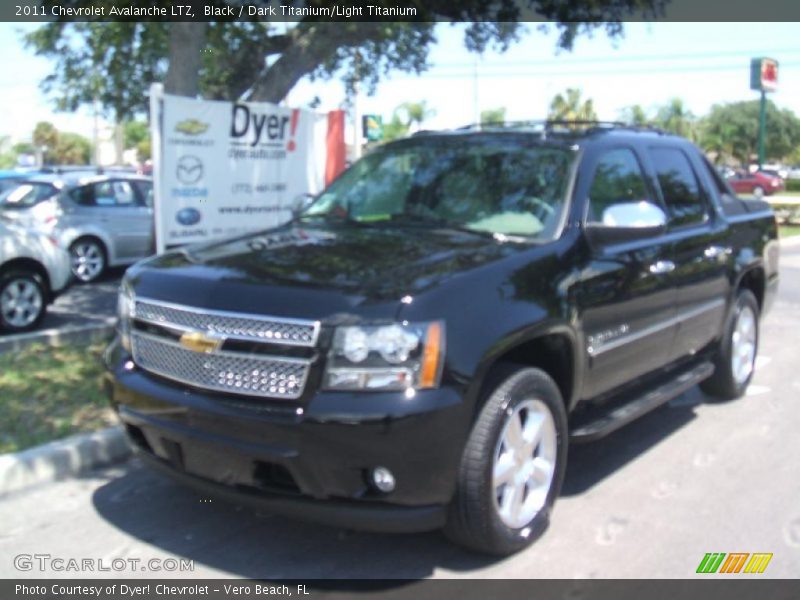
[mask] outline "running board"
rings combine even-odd
[[[576,443],[590,442],[606,436],[627,424],[680,395],[697,384],[711,376],[715,370],[711,362],[703,362],[687,370],[682,371],[654,389],[640,396],[634,396],[629,401],[614,402],[612,406],[605,409],[600,408],[592,412],[591,417],[587,419],[580,419],[570,433],[570,441]]]

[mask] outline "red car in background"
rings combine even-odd
[[[749,173],[740,171],[727,178],[727,182],[737,194],[751,194],[759,198],[765,195],[770,195],[784,190],[785,187],[784,182],[779,176],[760,171]]]

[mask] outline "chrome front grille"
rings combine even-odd
[[[300,359],[292,359],[224,351],[201,353],[186,349],[178,343],[162,337],[135,331],[131,335],[133,360],[139,367],[161,376],[187,384],[215,391],[266,397],[297,399],[304,389],[311,361]]]
[[[134,326],[131,333],[132,356],[135,363],[142,369],[175,381],[213,391],[282,399],[295,399],[302,396],[313,358],[298,358],[273,355],[284,345],[315,347],[319,332],[319,322],[287,319],[200,309],[153,300],[138,298],[134,301],[133,318],[140,326]],[[182,344],[178,336],[185,338],[187,333],[202,334],[220,342],[215,348],[213,343],[205,353],[184,340]],[[224,348],[225,340],[245,341],[255,344],[256,351],[248,352]],[[142,328],[140,324],[160,326]]]
[[[319,322],[241,314],[222,311],[214,311],[136,298],[134,305],[134,318],[154,324],[181,330],[193,330],[216,334],[231,339],[312,347],[316,344],[319,328]]]

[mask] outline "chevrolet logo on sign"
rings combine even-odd
[[[197,331],[190,331],[182,334],[179,340],[181,346],[189,350],[200,353],[213,353],[220,349],[225,339]]]
[[[200,135],[208,130],[209,124],[193,118],[186,119],[176,124],[174,129],[177,132],[183,133],[187,135]]]

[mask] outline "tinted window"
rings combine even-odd
[[[22,182],[0,194],[0,208],[29,208],[55,195],[58,191],[54,186],[47,183],[31,182]]]
[[[701,154],[700,157],[706,168],[714,187],[723,199],[727,199],[723,196],[731,196],[734,195],[720,173],[710,162],[707,157]]]
[[[116,181],[108,181],[82,186],[73,190],[70,194],[73,200],[78,204],[84,206],[108,207],[115,206],[134,206],[137,202],[136,194],[131,184],[127,181],[114,180]]]
[[[153,184],[148,181],[136,181],[135,184],[145,205],[149,207],[153,207]]]
[[[600,159],[597,165],[589,194],[589,212],[587,218],[587,222],[602,222],[604,210],[613,204],[636,201],[647,200],[649,196],[643,175],[639,164],[633,152],[625,147],[606,152]]]
[[[449,224],[484,232],[551,238],[558,230],[565,204],[565,196],[573,154],[561,148],[535,147],[517,140],[490,137],[466,140],[459,139],[420,139],[379,149],[359,161],[334,182],[307,211],[305,218],[348,218],[353,221],[370,222],[374,226],[429,226]]]
[[[671,148],[651,148],[650,152],[670,219],[671,224],[678,227],[703,222],[707,217],[707,208],[695,174],[686,155],[682,151]]]

